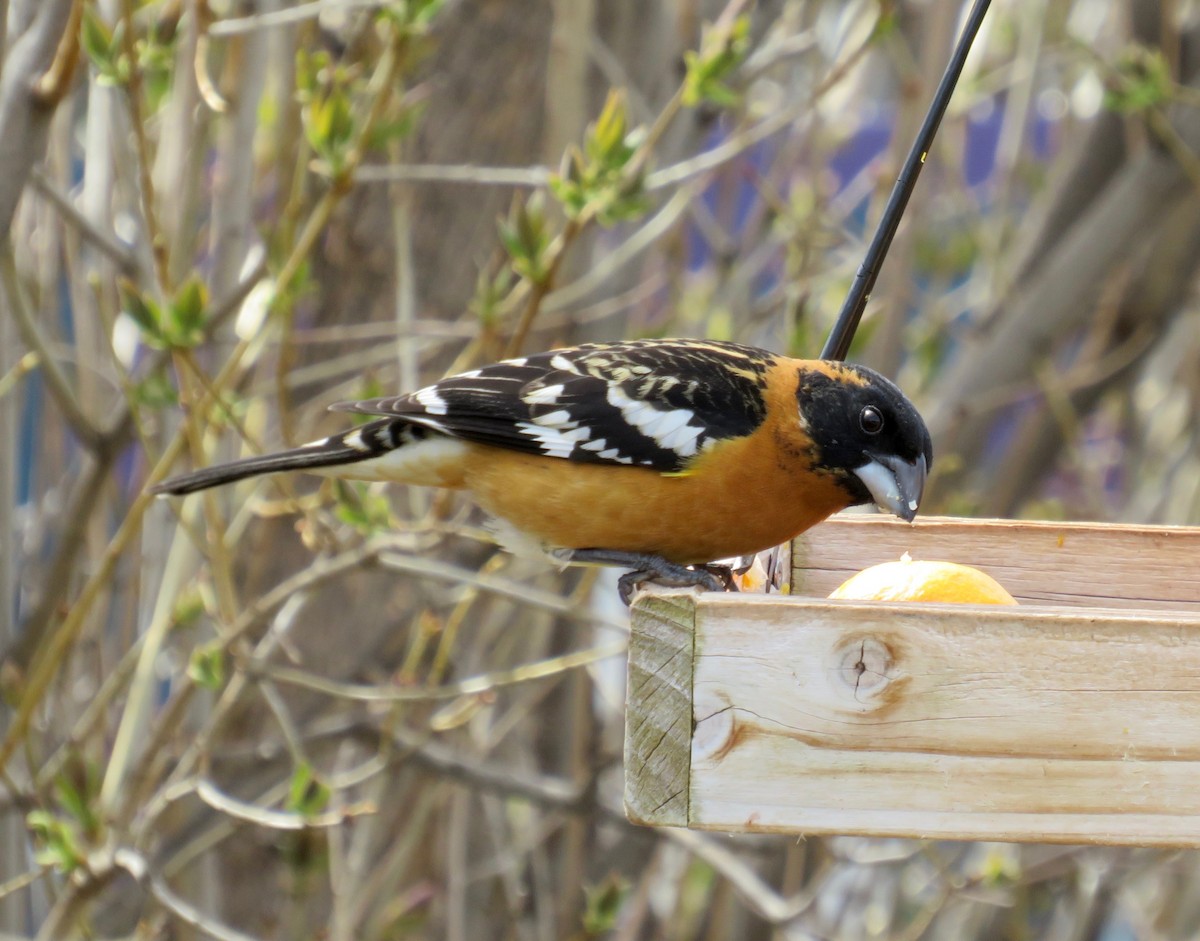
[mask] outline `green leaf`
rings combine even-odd
[[[624,91],[619,89],[612,89],[609,93],[599,116],[589,128],[585,138],[585,149],[589,157],[597,163],[610,168],[625,163],[633,149],[626,146],[627,132],[627,103]]]
[[[526,202],[515,204],[506,220],[501,220],[499,224],[500,239],[512,262],[512,268],[520,276],[536,284],[542,283],[548,275],[550,265],[549,250],[552,240],[545,218],[542,196],[540,192],[532,194]]]
[[[872,31],[871,42],[879,42],[898,32],[900,24],[899,15],[893,6],[882,9]]]
[[[205,610],[205,606],[203,596],[200,591],[193,587],[182,594],[176,601],[172,611],[172,621],[174,628],[185,627],[195,622]]]
[[[57,775],[54,782],[60,805],[85,834],[96,835],[99,830],[99,821],[92,808],[93,803],[97,796],[98,783],[86,767],[77,762],[74,768],[80,772],[78,783],[67,770]]]
[[[381,149],[393,142],[407,138],[411,135],[416,124],[416,109],[405,109],[396,117],[380,121],[372,128],[367,140],[368,149]]]
[[[208,302],[207,289],[199,277],[194,274],[177,289],[168,307],[166,335],[171,345],[184,348],[195,346],[203,340]]]
[[[335,176],[340,172],[345,163],[349,148],[355,135],[356,125],[348,93],[338,84],[321,97],[314,98],[306,111],[305,129],[307,138],[314,151],[328,163]]]
[[[483,326],[489,327],[495,326],[499,319],[501,305],[513,287],[514,278],[512,269],[504,266],[492,277],[482,269],[478,275],[475,293],[470,303],[469,308]]]
[[[325,50],[310,51],[302,46],[296,53],[296,82],[297,92],[302,101],[307,101],[320,92],[321,88],[321,75],[329,70],[331,63],[329,53]]]
[[[584,930],[587,936],[594,937],[612,931],[616,926],[617,919],[630,891],[630,883],[617,873],[612,873],[596,886],[585,888],[585,903],[582,919]]]
[[[224,650],[218,645],[208,645],[194,650],[189,661],[187,672],[189,677],[201,687],[215,692],[224,686],[226,675]]]
[[[446,0],[400,0],[382,8],[377,13],[377,20],[391,24],[402,34],[423,34],[444,6]]]
[[[113,33],[99,16],[93,5],[89,4],[84,6],[81,28],[80,43],[83,50],[89,60],[101,74],[106,74],[114,69],[113,50]]]
[[[571,147],[565,152],[559,173],[550,178],[549,189],[570,219],[592,216],[604,226],[645,213],[648,204],[643,188],[641,172],[632,172],[631,163],[644,136],[642,127],[629,130],[624,93],[615,91],[610,94],[600,115],[587,129],[583,148]]]
[[[163,313],[158,304],[146,296],[128,279],[122,279],[119,285],[122,298],[122,309],[139,327],[145,341],[160,348],[167,346],[163,325]]]
[[[1135,114],[1170,103],[1174,93],[1174,84],[1171,78],[1169,64],[1162,51],[1134,44],[1124,51],[1115,64],[1115,75],[1105,94],[1104,103],[1108,109],[1125,114]]]
[[[286,805],[287,809],[307,817],[315,816],[323,811],[327,805],[331,794],[329,787],[317,779],[310,765],[304,763],[297,766],[292,776]]]
[[[42,810],[30,811],[26,818],[27,826],[31,830],[38,845],[34,860],[40,865],[52,867],[65,875],[81,867],[87,858],[81,846],[78,833],[69,822],[48,811]]]
[[[335,481],[335,490],[337,501],[334,510],[337,519],[353,527],[362,535],[371,536],[391,528],[391,506],[384,494],[371,490],[366,483],[347,484],[343,481]]]
[[[166,39],[161,38],[158,31],[153,25],[146,38],[137,42],[136,51],[138,65],[141,71],[143,89],[146,93],[147,111],[152,114],[157,113],[161,107],[172,87],[176,57],[174,40],[177,33],[173,33]]]
[[[176,389],[162,369],[151,373],[134,385],[132,391],[133,397],[137,404],[145,408],[156,410],[174,406],[178,404],[178,394]]]
[[[749,52],[750,20],[748,15],[742,14],[726,25],[707,25],[703,28],[699,50],[684,52],[686,70],[682,102],[689,108],[704,103],[725,107],[736,104],[741,97],[728,83]]]

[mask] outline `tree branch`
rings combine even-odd
[[[74,0],[71,8],[69,20],[57,46],[54,58],[49,67],[36,81],[33,90],[39,105],[53,109],[69,91],[79,57],[80,25],[82,20],[83,4],[82,0]]]
[[[0,244],[0,285],[8,307],[16,323],[23,342],[33,352],[37,354],[47,386],[75,435],[93,453],[102,445],[103,435],[85,413],[69,381],[47,349],[23,295],[11,243],[6,240]]]
[[[17,204],[32,168],[44,155],[55,102],[44,102],[36,92],[34,77],[43,75],[51,66],[70,21],[74,4],[73,0],[42,0],[29,27],[12,45],[0,74],[0,231],[10,231]]]

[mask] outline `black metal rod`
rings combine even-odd
[[[885,207],[881,220],[833,328],[821,353],[821,359],[844,360],[885,258],[954,90],[971,47],[989,6],[991,0],[976,0],[973,8],[933,98],[929,110]]]

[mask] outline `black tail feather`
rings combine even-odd
[[[322,450],[298,449],[267,455],[247,458],[198,470],[170,478],[149,489],[153,494],[183,495],[259,475],[281,471],[312,469],[361,461],[365,456],[362,452],[344,446],[338,449]]]
[[[251,477],[275,472],[314,469],[349,464],[367,460],[423,437],[427,432],[396,420],[384,419],[305,446],[273,454],[246,458],[197,470],[170,478],[149,489],[152,494],[184,495]]]

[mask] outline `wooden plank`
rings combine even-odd
[[[1200,527],[1150,527],[1101,524],[922,518],[912,525],[889,517],[860,514],[841,514],[799,536],[793,544],[793,592],[823,598],[849,576],[870,565],[899,558],[906,551],[915,559],[947,560],[972,565],[990,573],[1021,602],[1163,610],[1195,610],[1200,604],[1200,579],[1179,576],[1200,558]]]
[[[633,612],[633,623],[629,649],[625,748],[626,814],[633,822],[650,825],[687,826],[687,802],[691,757],[693,656],[695,595],[688,592],[641,594]]]
[[[694,721],[687,825],[717,829],[1200,846],[1200,636],[1200,610],[1194,614],[937,605],[879,605],[764,596],[704,594],[695,602]]]

